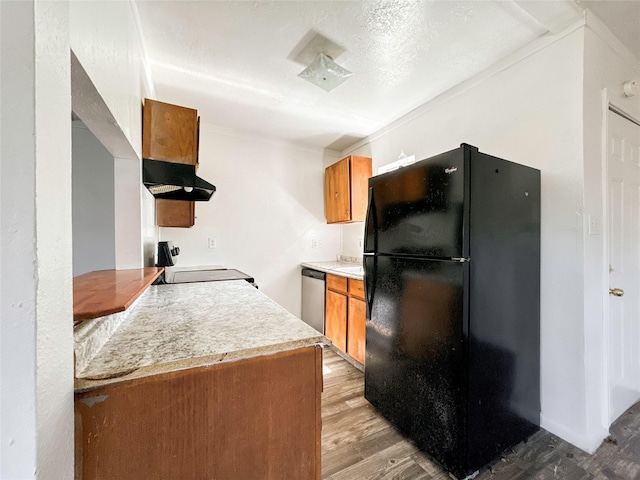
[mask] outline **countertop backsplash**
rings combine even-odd
[[[351,256],[341,255],[341,254],[337,256],[337,260],[340,262],[355,263],[359,265],[362,265],[363,261],[363,259],[362,255],[358,256]]]

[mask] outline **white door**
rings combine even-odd
[[[609,343],[609,419],[611,423],[640,399],[640,126],[611,111],[609,117],[608,175],[609,244]]]

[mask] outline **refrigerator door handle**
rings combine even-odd
[[[364,281],[366,305],[366,319],[370,320],[375,286],[377,256],[366,256],[363,258],[364,264]]]
[[[364,244],[364,253],[377,253],[377,239],[376,210],[373,192],[373,188],[369,186],[368,193],[368,201],[367,212],[365,221]]]

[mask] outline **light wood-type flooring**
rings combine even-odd
[[[324,349],[324,390],[322,398],[322,475],[324,480],[416,480],[421,479],[450,480],[449,475],[406,440],[363,398],[364,381],[362,373],[330,349]],[[640,404],[636,404],[611,427],[611,437],[591,456],[541,429],[525,444],[520,444],[491,467],[477,475],[476,480],[557,479],[569,480],[588,479],[640,479]]]

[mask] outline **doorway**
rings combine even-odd
[[[609,293],[607,306],[609,322],[608,369],[608,420],[610,424],[640,399],[640,123],[610,108],[608,115],[607,179],[608,236],[608,261],[609,265],[608,282]]]

